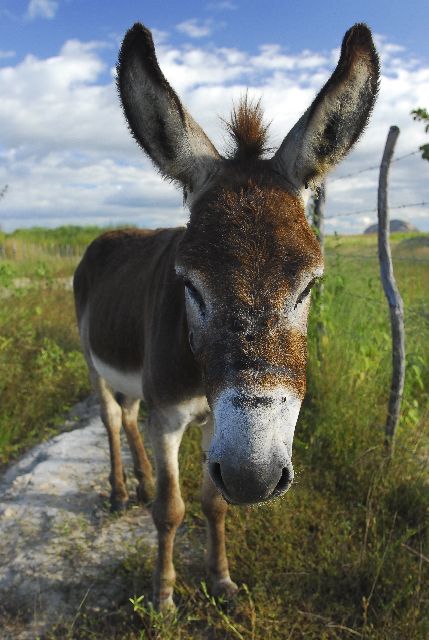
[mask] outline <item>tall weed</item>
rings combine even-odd
[[[51,637],[63,638],[182,639],[251,638],[325,640],[354,637],[375,640],[425,640],[429,635],[429,583],[428,542],[429,502],[427,456],[428,445],[429,323],[428,301],[429,268],[402,250],[395,268],[406,309],[407,369],[402,413],[394,460],[385,458],[383,444],[391,366],[389,315],[379,280],[374,237],[328,238],[327,267],[322,298],[314,300],[309,332],[308,390],[294,441],[296,478],[293,489],[281,500],[256,508],[230,508],[227,524],[231,574],[242,586],[234,604],[213,601],[203,582],[204,522],[198,499],[201,471],[198,427],[189,428],[181,448],[182,491],[187,505],[187,517],[177,542],[178,612],[171,621],[161,618],[149,607],[152,555],[138,540],[124,565],[124,575],[133,577],[133,604],[118,606],[111,617],[97,616],[83,612],[71,628],[63,627]],[[16,271],[31,279],[31,285],[4,298],[0,309],[0,454],[5,461],[32,442],[46,436],[55,427],[63,410],[88,391],[87,374],[79,347],[70,292],[54,288],[53,283],[59,272],[70,276],[74,259],[41,252],[33,261],[0,260],[0,288],[12,290]]]

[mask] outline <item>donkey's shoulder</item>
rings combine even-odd
[[[108,231],[104,233],[94,240],[89,246],[86,251],[85,256],[86,261],[100,265],[113,261],[125,259],[130,260],[138,258],[142,259],[149,253],[162,251],[176,245],[181,238],[184,232],[184,228],[178,226],[177,228],[149,229],[128,228]]]

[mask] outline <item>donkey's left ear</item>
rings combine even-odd
[[[357,140],[366,126],[377,96],[379,81],[379,61],[369,28],[364,24],[356,24],[344,35],[339,62],[333,74],[317,96],[312,104],[289,133],[272,159],[275,170],[283,174],[299,190],[310,181],[319,182],[345,155]]]

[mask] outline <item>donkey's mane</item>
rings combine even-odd
[[[230,158],[239,160],[250,159],[259,159],[268,149],[268,132],[269,124],[264,124],[263,119],[263,111],[260,99],[256,102],[250,101],[247,94],[240,99],[238,106],[234,106],[231,115],[229,122],[225,122],[228,132],[232,139],[233,145],[229,155]]]

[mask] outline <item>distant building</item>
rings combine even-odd
[[[396,219],[390,221],[390,233],[401,232],[412,232],[419,231],[415,226],[408,222]],[[366,230],[365,228],[364,234],[372,234],[378,232],[378,223],[370,225]]]

